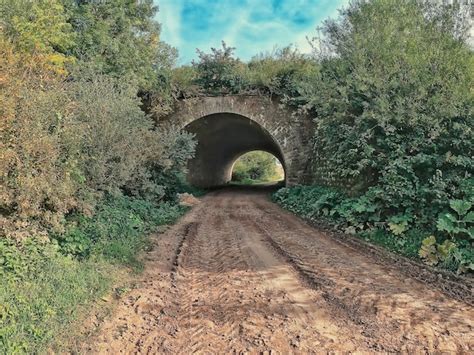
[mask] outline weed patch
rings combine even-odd
[[[401,214],[380,203],[369,194],[365,194],[357,197],[350,197],[335,189],[319,186],[298,186],[281,189],[273,195],[273,199],[283,207],[310,221],[322,221],[340,231],[356,235],[374,244],[382,246],[391,251],[413,259],[421,260],[433,266],[460,273],[472,273],[474,262],[474,250],[472,246],[472,236],[471,203],[466,201],[452,200],[450,204],[453,210],[452,215],[448,212],[440,213],[437,222],[434,218],[431,224],[413,214]]]
[[[28,238],[23,242],[0,238],[0,277],[2,281],[0,288],[0,350],[7,353],[43,353],[59,345],[56,340],[66,337],[83,314],[86,306],[110,292],[124,268],[137,272],[143,268],[137,254],[148,244],[146,236],[158,226],[172,223],[185,212],[185,208],[169,203],[156,204],[140,199],[122,196],[106,199],[97,209],[96,214],[90,217],[80,215],[68,217],[65,234],[53,235],[52,239]]]

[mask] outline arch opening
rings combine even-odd
[[[256,122],[244,116],[233,113],[223,112],[204,116],[188,124],[184,129],[189,132],[194,134],[198,143],[194,158],[189,161],[187,179],[190,184],[199,187],[213,187],[225,185],[232,180],[232,169],[237,159],[246,153],[253,151],[265,151],[276,157],[286,172],[285,160],[279,144],[266,129]]]
[[[272,154],[265,151],[257,151],[259,150],[246,153],[237,158],[232,167],[232,177],[231,181],[233,184],[244,185],[276,185],[282,183],[285,179],[285,172],[282,163]]]

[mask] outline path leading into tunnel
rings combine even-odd
[[[154,237],[154,247],[146,256],[146,267],[134,289],[121,299],[114,313],[104,322],[95,341],[88,347],[87,352],[104,353],[182,354],[199,353],[276,353],[365,352],[370,351],[424,353],[429,352],[472,353],[474,349],[474,308],[463,302],[453,300],[424,283],[402,276],[396,265],[388,266],[369,254],[337,240],[323,232],[308,225],[271,202],[266,191],[234,189],[217,190],[204,197],[201,203],[165,233]]]

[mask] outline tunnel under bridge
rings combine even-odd
[[[307,116],[299,114],[285,107],[279,102],[268,97],[248,95],[232,95],[228,96],[200,97],[180,100],[176,103],[174,113],[160,120],[158,125],[164,128],[174,126],[194,134],[198,143],[194,158],[189,161],[187,178],[189,183],[198,187],[211,187],[224,185],[231,180],[233,165],[238,158],[249,151],[260,150],[273,154],[283,165],[285,172],[285,181],[287,185],[301,184],[306,183],[309,175],[308,156],[310,152],[311,121]]]

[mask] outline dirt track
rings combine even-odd
[[[154,249],[147,254],[146,268],[136,287],[121,300],[113,316],[103,324],[99,334],[87,352],[106,353],[168,353],[172,354],[207,353],[280,353],[363,352],[367,351],[425,353],[472,353],[474,349],[474,308],[463,302],[451,300],[441,292],[414,279],[403,276],[396,266],[387,266],[372,255],[338,241],[324,232],[313,228],[269,201],[264,192],[228,189],[214,192],[204,197],[203,201],[167,232],[154,238]]]

